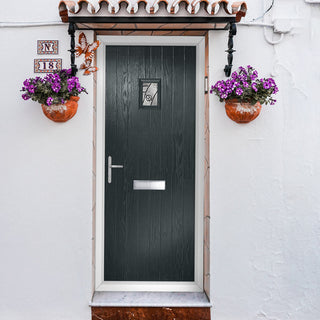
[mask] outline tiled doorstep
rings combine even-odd
[[[92,300],[90,304],[91,307],[210,307],[213,305],[209,302],[205,293],[189,292],[120,292],[116,292],[95,292]]]

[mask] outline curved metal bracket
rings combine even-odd
[[[71,58],[71,66],[72,76],[75,76],[77,72],[78,71],[77,66],[75,63],[75,34],[76,26],[74,22],[70,22],[69,24],[68,33],[70,35],[71,39],[70,45],[71,49],[69,50]]]
[[[229,33],[228,46],[228,50],[225,51],[228,53],[227,60],[228,64],[226,65],[225,66],[224,71],[226,76],[228,77],[231,75],[233,58],[233,52],[237,51],[233,49],[233,36],[236,35],[237,31],[236,24],[233,22],[231,22],[230,25]]]

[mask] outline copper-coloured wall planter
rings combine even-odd
[[[47,106],[48,105],[41,104],[43,112],[47,118],[55,122],[65,122],[69,120],[76,114],[78,106],[78,102],[79,98],[78,96],[71,96],[69,100],[67,100],[64,104]]]
[[[241,102],[235,99],[230,99],[232,100],[226,100],[225,103],[225,108],[227,116],[232,120],[238,123],[247,123],[257,118],[260,113],[261,109],[261,105],[258,101],[257,103],[253,105],[247,102]]]

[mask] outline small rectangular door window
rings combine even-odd
[[[140,107],[160,107],[161,88],[161,84],[160,79],[139,79],[139,95]]]

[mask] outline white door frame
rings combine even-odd
[[[146,291],[193,292],[203,292],[203,251],[204,187],[204,121],[205,117],[204,112],[204,86],[205,64],[205,37],[196,37],[181,36],[181,37],[169,36],[98,36],[98,39],[101,43],[97,53],[97,65],[99,69],[97,73],[97,93],[96,138],[96,206],[95,229],[95,291]],[[129,281],[104,281],[104,198],[105,142],[105,73],[106,45],[131,45],[135,46],[140,45],[150,46],[154,45],[169,46],[196,46],[196,148],[195,152],[196,158],[195,195],[195,281],[191,282],[153,282],[141,281],[137,282]]]

